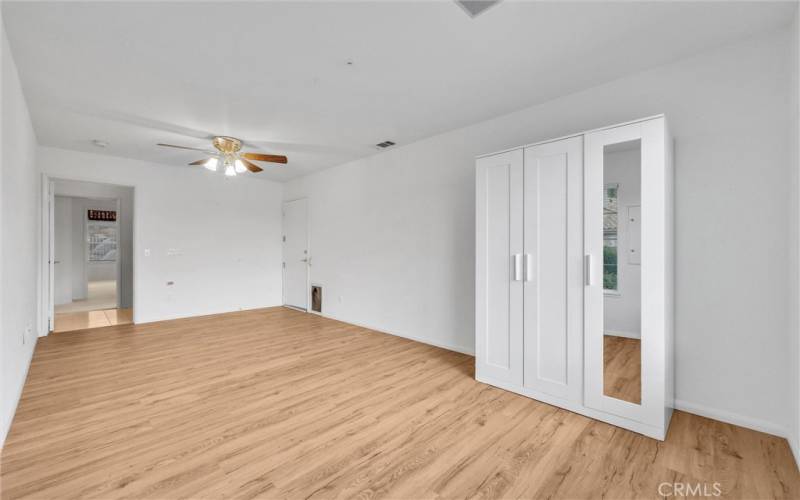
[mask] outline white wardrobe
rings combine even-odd
[[[476,202],[476,376],[477,380],[659,439],[666,437],[673,404],[672,141],[663,115],[477,157]]]

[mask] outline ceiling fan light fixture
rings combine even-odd
[[[218,163],[218,159],[214,157],[210,158],[204,163],[204,167],[209,170],[214,171],[218,170],[217,169]]]
[[[236,176],[236,171],[234,166],[230,164],[228,164],[225,168],[225,175],[228,176]]]
[[[240,159],[236,159],[234,163],[234,168],[236,173],[243,173],[247,170],[244,164]]]

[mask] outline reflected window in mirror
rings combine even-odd
[[[619,277],[618,268],[618,198],[619,184],[606,184],[604,192],[603,223],[603,283],[604,291],[608,292],[617,293]]]
[[[636,404],[641,404],[642,369],[641,364],[641,287],[639,210],[641,203],[641,140],[624,142],[604,146],[603,171],[603,287],[604,294],[603,321],[604,395]]]

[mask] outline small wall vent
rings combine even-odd
[[[481,14],[491,7],[501,2],[499,0],[454,0],[470,17],[474,18]]]
[[[383,149],[393,146],[395,143],[391,141],[386,141],[376,144],[376,147]]]
[[[314,284],[311,288],[311,308],[313,312],[321,313],[322,305],[322,287]]]

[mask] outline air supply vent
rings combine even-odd
[[[386,141],[376,144],[376,147],[383,149],[393,146],[395,143],[391,141]]]
[[[498,0],[488,1],[480,0],[454,0],[470,17],[474,18],[481,14],[491,7],[501,2]]]

